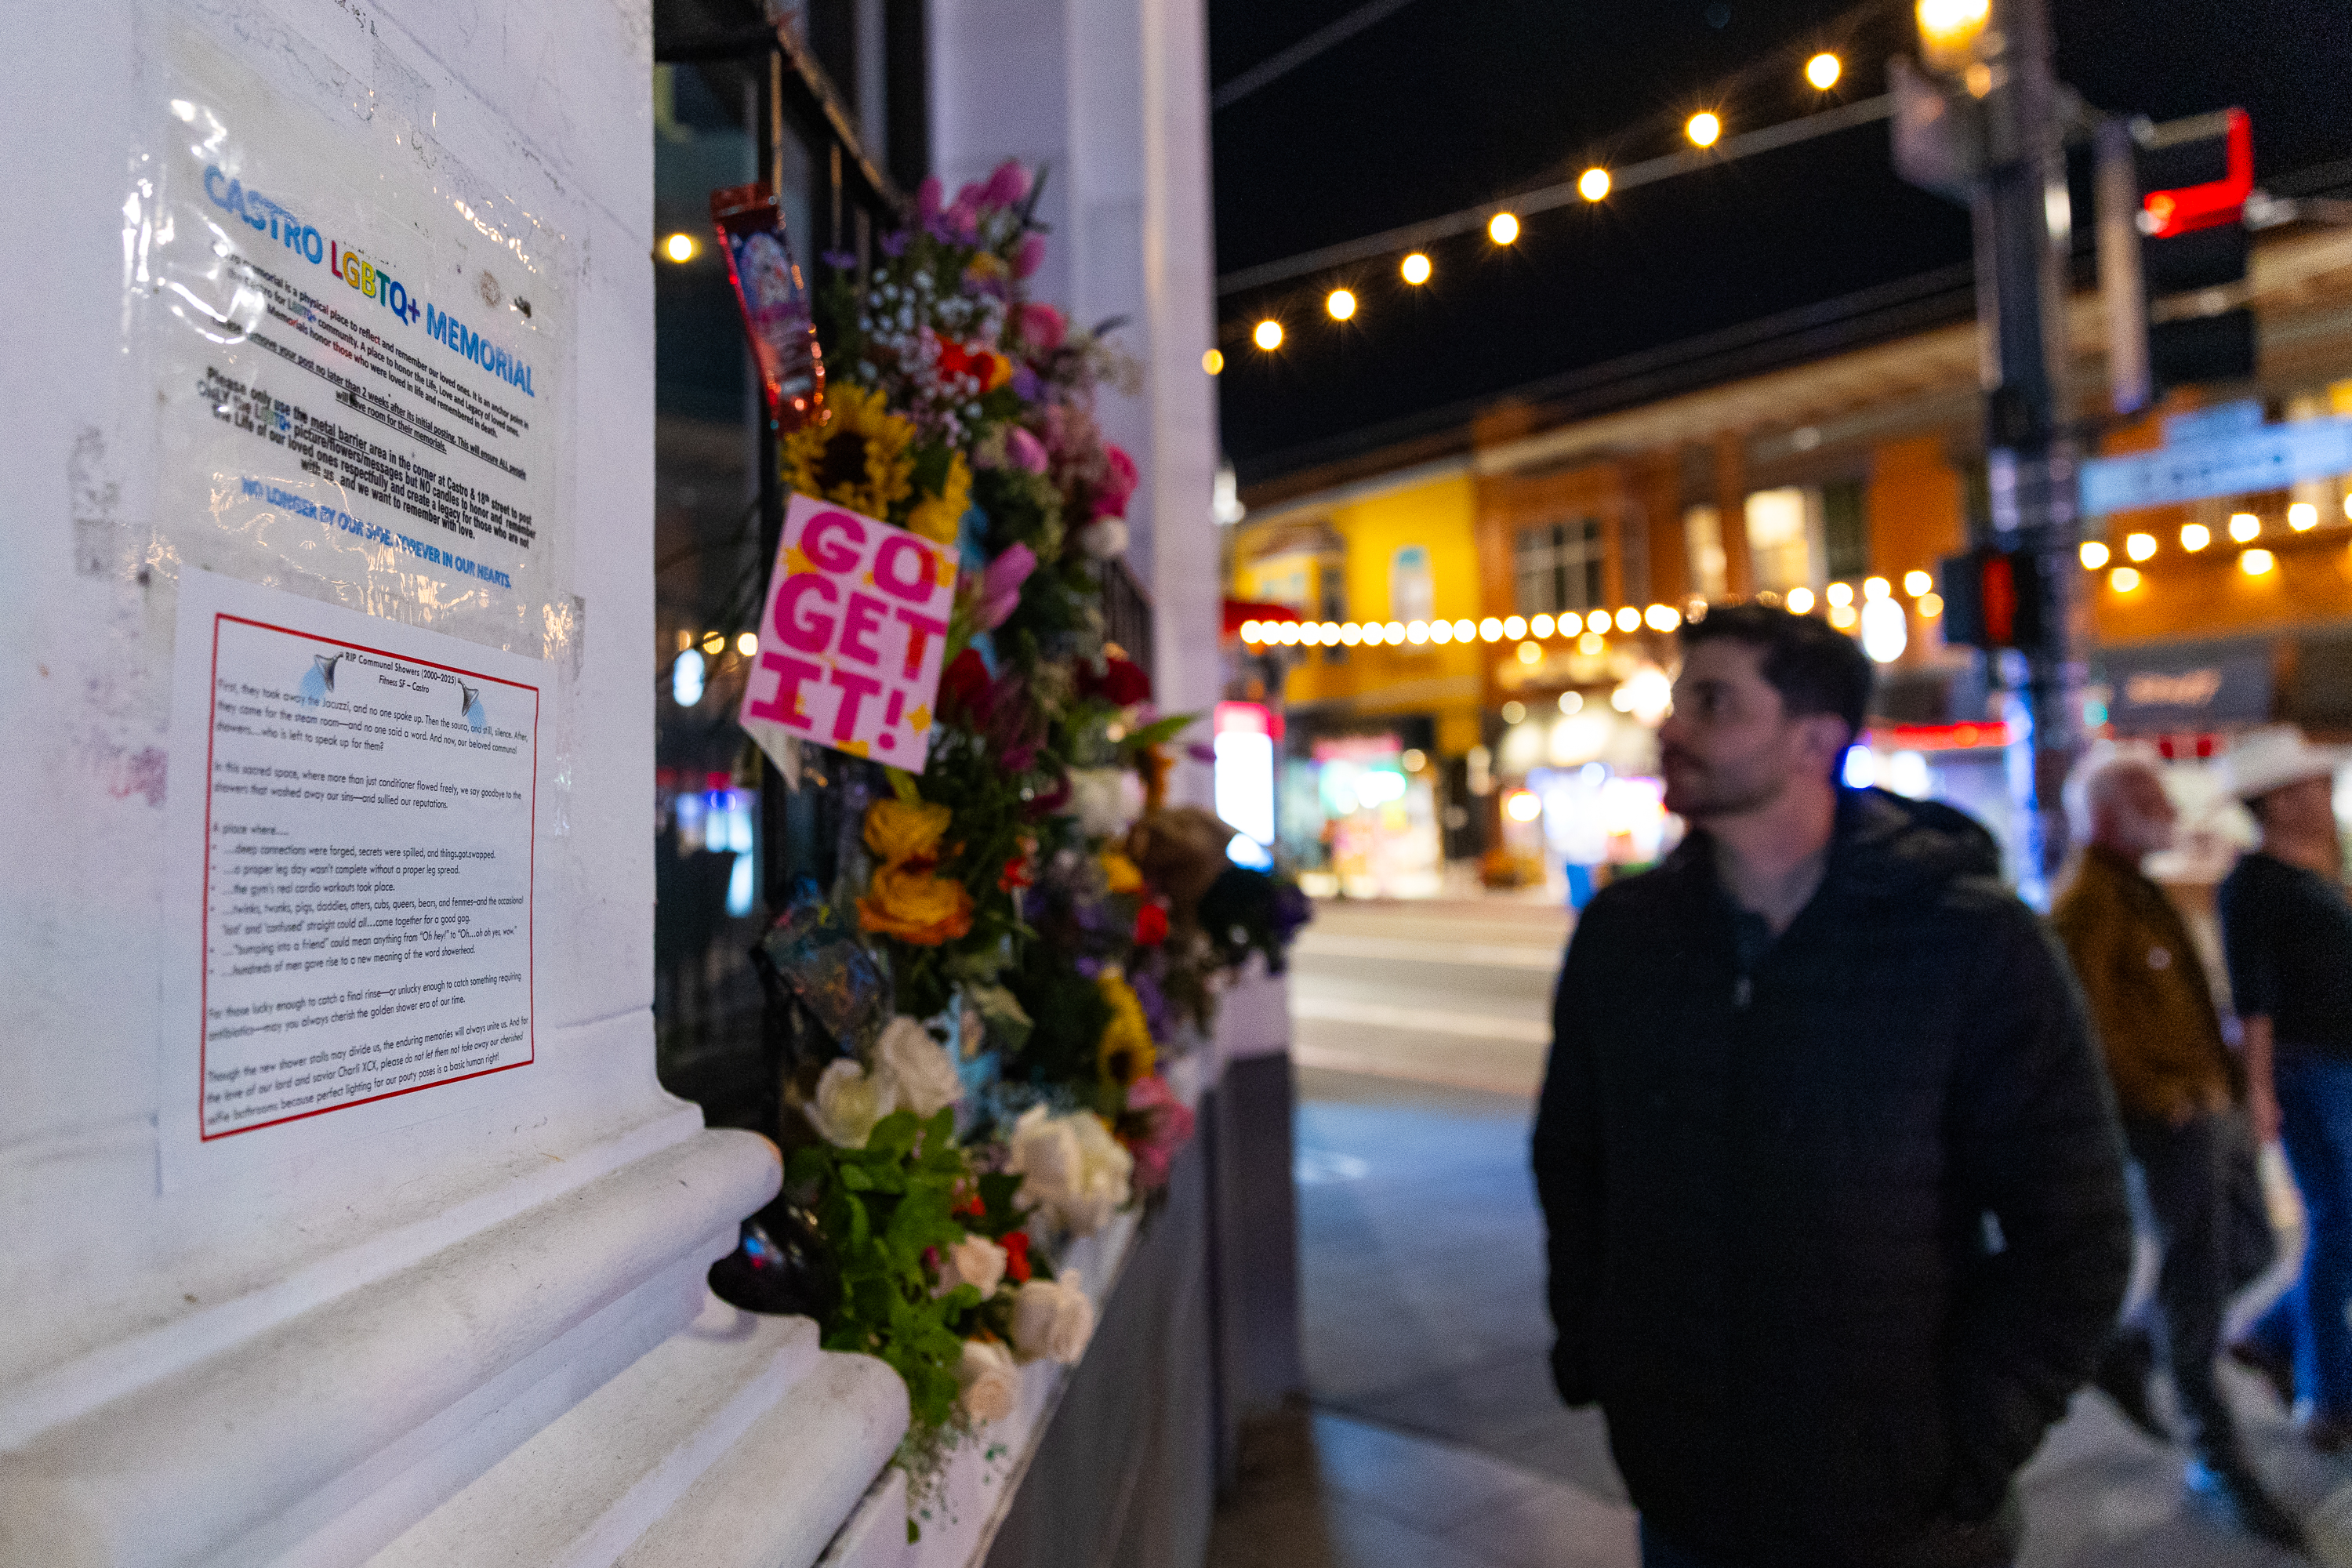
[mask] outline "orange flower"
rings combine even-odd
[[[866,814],[863,833],[866,846],[887,864],[895,866],[910,860],[936,861],[940,841],[950,822],[951,811],[946,805],[884,798],[873,802]]]
[[[965,935],[973,919],[972,897],[961,882],[937,876],[928,868],[901,863],[884,867],[874,875],[868,894],[858,900],[859,924],[866,932],[894,937],[915,945],[935,946]]]

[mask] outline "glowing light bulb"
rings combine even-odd
[[[1494,243],[1506,246],[1512,244],[1518,236],[1520,229],[1519,222],[1514,215],[1508,212],[1499,212],[1491,218],[1486,230]]]
[[[2262,526],[2258,516],[2248,511],[2232,514],[2228,525],[2228,532],[2233,542],[2243,543],[2259,537]]]
[[[1520,616],[1515,615],[1504,619],[1501,624],[1501,635],[1506,638],[1516,641],[1524,637],[1528,631],[1528,623]]]
[[[1838,607],[1850,606],[1854,596],[1852,585],[1843,582],[1831,583],[1824,591],[1824,597],[1831,605]]]
[[[741,656],[748,658],[755,656],[758,652],[759,639],[755,632],[747,631],[739,635],[735,641],[737,652]]]
[[[691,260],[700,248],[694,237],[688,234],[680,232],[670,235],[664,243],[663,250],[667,258],[676,263],[683,263]]]
[[[1480,622],[1477,630],[1481,640],[1491,643],[1500,640],[1504,632],[1504,623],[1498,618],[1489,616]]]
[[[1453,626],[1455,640],[1466,643],[1474,639],[1478,632],[1475,623],[1466,618],[1455,620]]]
[[[1333,319],[1344,321],[1349,320],[1355,315],[1358,305],[1357,298],[1350,290],[1340,289],[1332,291],[1327,298],[1326,306],[1327,311]]]
[[[1687,137],[1696,145],[1702,148],[1712,147],[1721,136],[1722,125],[1719,116],[1711,111],[1702,111],[1692,116],[1685,128]]]
[[[1790,589],[1785,599],[1785,607],[1790,613],[1801,616],[1810,613],[1814,604],[1814,595],[1810,588],[1800,586]]]
[[[2264,575],[2274,570],[2277,564],[2274,553],[2267,549],[2254,548],[2242,552],[2238,563],[2241,571],[2250,576]]]
[[[2140,587],[2143,581],[2142,574],[2131,566],[2120,566],[2109,573],[2108,581],[2111,588],[2119,593],[2130,593]]]
[[[1941,596],[1933,591],[1920,596],[1916,602],[1916,607],[1921,617],[1932,619],[1941,616],[1945,606]]]
[[[1595,166],[1586,170],[1578,180],[1578,191],[1589,202],[1598,202],[1606,197],[1612,187],[1612,177],[1606,169]]]
[[[2211,542],[2211,533],[2203,524],[2190,523],[2181,529],[2179,537],[2182,548],[2192,552],[2201,551]]]
[[[1432,274],[1432,262],[1425,254],[1416,252],[1405,256],[1401,265],[1401,276],[1409,285],[1419,286],[1427,282]]]
[[[2287,517],[2290,528],[2296,532],[2305,531],[2316,526],[2318,520],[2318,510],[2315,504],[2307,502],[2298,502],[2289,506]]]
[[[1934,586],[1934,580],[1930,574],[1923,570],[1913,570],[1905,574],[1903,584],[1905,592],[1915,599],[1930,592]]]
[[[2126,537],[2125,553],[2134,562],[2143,562],[2152,557],[2158,548],[2158,542],[2152,534],[2142,532],[2135,532]]]
[[[1628,633],[1638,630],[1642,624],[1642,615],[1639,610],[1627,605],[1617,612],[1615,617],[1615,626],[1619,631]]]
[[[1202,368],[1207,374],[1213,376],[1220,374],[1224,365],[1224,357],[1221,350],[1213,348],[1205,352],[1202,357]]]
[[[2103,542],[2095,541],[2085,541],[2079,546],[2079,556],[2083,566],[2087,570],[2098,570],[2105,566],[2110,559],[2110,549]]]
[[[1538,638],[1547,638],[1553,635],[1556,628],[1554,617],[1549,614],[1539,614],[1531,620],[1528,628],[1533,636]]]
[[[1891,585],[1887,579],[1878,576],[1872,576],[1864,583],[1864,597],[1867,602],[1891,597]]]
[[[1826,90],[1835,85],[1842,73],[1842,65],[1837,56],[1828,52],[1822,52],[1811,58],[1805,67],[1805,78],[1816,89]]]
[[[1611,629],[1612,622],[1609,613],[1604,610],[1593,610],[1585,619],[1586,629],[1592,633],[1604,633]]]
[[[1262,351],[1272,352],[1279,348],[1284,339],[1284,330],[1279,322],[1270,318],[1262,321],[1257,324],[1253,333],[1253,340]]]

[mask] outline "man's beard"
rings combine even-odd
[[[1665,781],[1664,808],[1696,824],[1713,817],[1735,816],[1767,805],[1780,794],[1786,780],[1773,775],[1757,777],[1725,772],[1696,762],[1687,752],[1668,747],[1661,757],[1661,770]]]

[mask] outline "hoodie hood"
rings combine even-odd
[[[1836,837],[1832,854],[1832,875],[1874,892],[1895,892],[1966,879],[2000,879],[2001,852],[1996,837],[1972,816],[1940,802],[1912,799],[1873,787],[1840,790]]]

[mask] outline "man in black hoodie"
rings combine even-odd
[[[1660,732],[1667,805],[1693,831],[1660,868],[1609,888],[1584,912],[1567,954],[1532,1157],[1549,1228],[1555,1381],[1570,1405],[1599,1402],[1642,1525],[1648,1568],[1990,1568],[2013,1561],[2021,1527],[2010,1481],[2090,1373],[2123,1296],[2132,1251],[2120,1139],[2102,1060],[2063,963],[2035,917],[2000,888],[1991,837],[1959,812],[1837,784],[1843,756],[1860,729],[1872,678],[1859,647],[1820,621],[1748,605],[1713,612],[1686,627],[1674,710]]]

